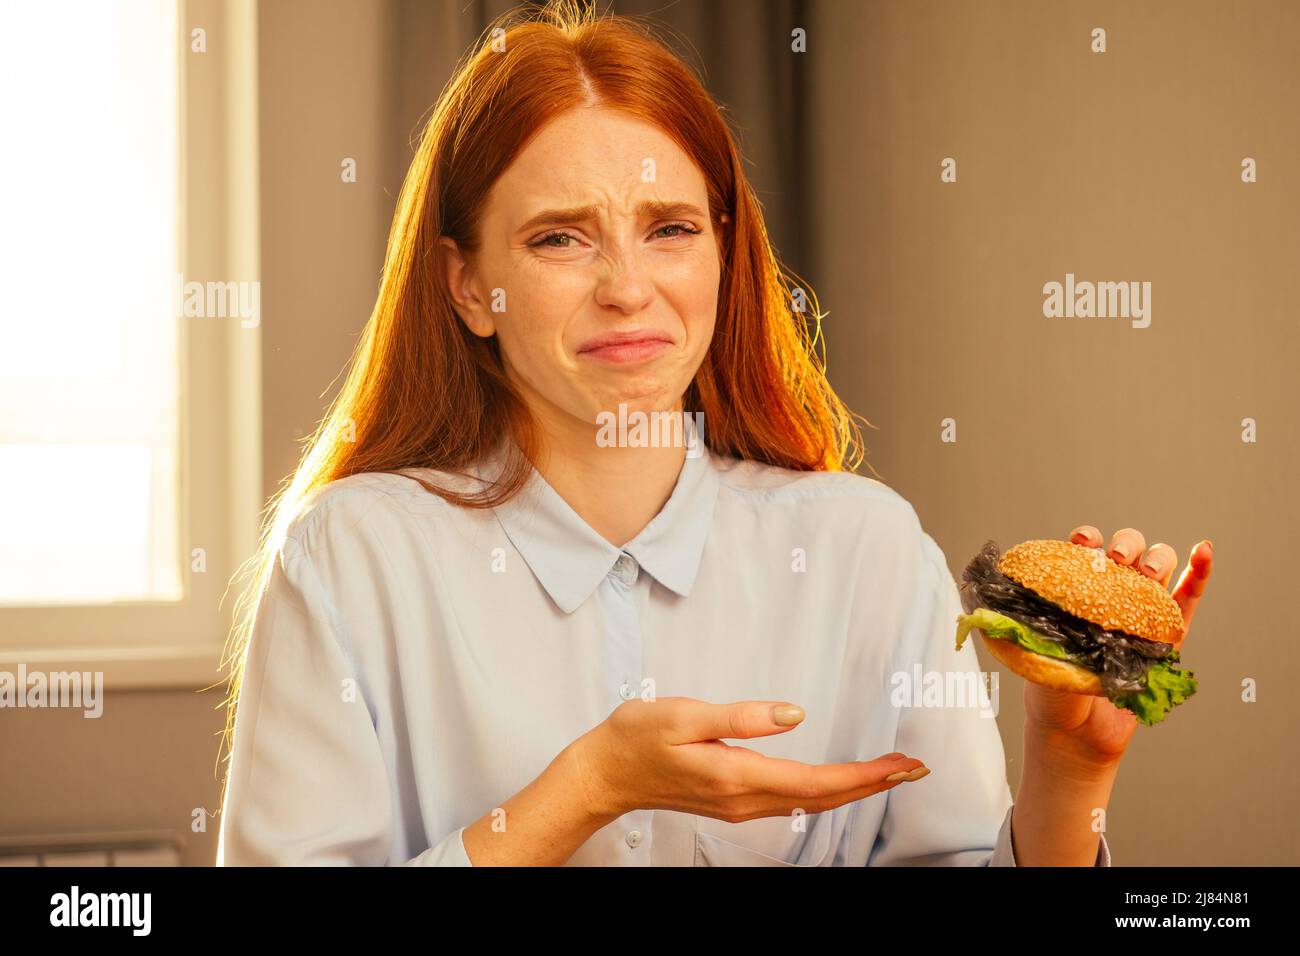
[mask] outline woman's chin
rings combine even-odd
[[[656,411],[668,411],[678,407],[686,386],[666,381],[662,375],[647,375],[619,377],[623,380],[609,383],[610,387],[598,389],[592,397],[593,411],[606,411],[618,413],[621,407],[628,412],[635,411],[649,413]]]

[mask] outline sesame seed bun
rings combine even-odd
[[[998,638],[989,638],[977,628],[979,634],[990,654],[1010,670],[1025,679],[1051,688],[1072,693],[1096,696],[1103,696],[1099,674],[1075,664],[1029,651],[1009,640]]]
[[[1112,631],[1118,631],[1151,641],[1179,645],[1185,633],[1181,609],[1163,585],[1129,566],[1119,564],[1099,550],[1061,540],[1030,540],[1009,549],[999,560],[999,570],[1008,577],[1077,617]],[[1015,647],[1015,651],[1056,668],[1082,669],[1074,665],[1031,653]],[[985,639],[991,651],[1009,667],[1016,668],[1000,654],[1010,642]]]

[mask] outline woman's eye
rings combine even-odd
[[[655,233],[660,234],[667,230],[678,230],[671,235],[665,236],[663,238],[673,238],[680,233],[684,233],[690,235],[698,235],[702,231],[686,223],[672,223],[661,227]]]
[[[562,232],[555,232],[544,235],[533,241],[530,245],[535,247],[540,246],[546,246],[551,248],[566,249],[570,247],[567,242],[562,244],[553,243],[552,240],[576,240],[576,238],[570,234]]]
[[[577,237],[567,232],[559,231],[543,235],[528,244],[532,247],[543,247],[557,249],[566,249],[573,248],[578,241]],[[653,234],[656,237],[671,239],[676,238],[681,234],[698,235],[703,231],[686,223],[670,223],[656,229]]]

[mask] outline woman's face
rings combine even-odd
[[[446,256],[449,286],[461,318],[476,335],[497,336],[507,372],[544,424],[571,428],[579,422],[595,427],[600,412],[675,410],[705,355],[715,324],[720,276],[719,244],[709,216],[705,179],[686,153],[655,127],[619,111],[583,107],[562,115],[542,129],[494,184],[481,220],[480,248],[467,262],[458,254]]]

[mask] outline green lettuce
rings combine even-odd
[[[1164,720],[1171,708],[1183,702],[1196,691],[1197,684],[1192,671],[1179,669],[1173,666],[1181,660],[1176,649],[1152,665],[1145,676],[1146,686],[1142,691],[1121,693],[1110,699],[1116,706],[1131,710],[1143,725],[1152,725]],[[1073,662],[1072,656],[1058,644],[1047,639],[1019,621],[985,608],[977,608],[974,612],[959,616],[955,647],[960,649],[972,629],[979,628],[987,637],[1009,640],[1029,651],[1051,657]]]
[[[1142,691],[1116,697],[1113,702],[1118,706],[1129,709],[1135,713],[1141,723],[1151,725],[1164,719],[1172,707],[1183,702],[1196,691],[1197,685],[1193,671],[1177,669],[1171,665],[1180,660],[1179,651],[1173,651],[1151,667],[1146,676],[1147,687]]]
[[[1069,661],[1072,657],[1060,645],[1047,639],[1019,621],[985,608],[978,608],[972,613],[958,617],[958,628],[955,645],[959,651],[971,629],[977,628],[990,637],[1007,639],[1032,652]]]

